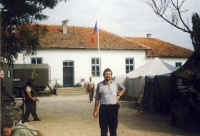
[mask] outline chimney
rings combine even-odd
[[[151,34],[147,34],[147,38],[151,38]]]
[[[70,21],[67,19],[65,20],[63,20],[62,23],[63,30],[63,34],[67,34],[67,23]]]

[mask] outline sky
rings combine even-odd
[[[152,38],[156,38],[188,49],[194,50],[189,34],[177,29],[173,27],[161,18],[157,16],[149,5],[139,0],[72,0],[65,2],[61,2],[53,9],[46,9],[42,11],[42,13],[49,16],[48,20],[42,21],[38,23],[44,24],[57,25],[61,25],[63,20],[69,19],[68,26],[75,26],[94,27],[97,20],[98,29],[102,29],[111,33],[113,33],[119,36],[136,37],[145,37],[150,33]],[[198,13],[200,16],[200,4],[199,0],[186,0],[182,6],[181,10],[189,10],[186,12],[182,12],[183,19],[188,20],[191,29],[192,28],[191,19],[193,13]],[[164,15],[170,19],[170,14]],[[91,37],[93,32],[91,31]],[[183,1],[179,0],[177,1]]]

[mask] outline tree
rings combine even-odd
[[[42,15],[42,10],[46,9],[47,8],[53,9],[59,2],[63,1],[67,2],[67,0],[1,0],[1,33],[1,52],[1,62],[7,63],[9,66],[13,65],[13,64],[18,57],[18,53],[23,53],[23,56],[33,55],[36,53],[36,49],[40,46],[39,40],[39,35],[45,34],[46,31],[47,33],[47,28],[43,25],[39,25],[37,21],[45,20],[49,17],[43,14]]]
[[[184,21],[182,14],[183,12],[187,12],[189,10],[182,10],[181,8],[185,1],[186,0],[181,0],[181,3],[180,0],[147,0],[149,1],[139,0],[141,1],[148,4],[153,10],[155,13],[157,15],[163,19],[168,23],[172,25],[174,27],[178,29],[183,31],[184,32],[189,33],[191,38],[193,42],[192,43],[194,47],[195,52],[196,50],[196,49],[200,48],[200,45],[196,43],[200,43],[199,33],[199,29],[200,29],[198,24],[199,17],[197,13],[194,13],[192,19],[193,26],[193,30],[190,29],[188,19],[185,19]],[[171,12],[170,17],[169,19],[166,15],[168,13]],[[200,53],[200,50],[197,51]],[[182,27],[181,25],[182,23]]]
[[[193,32],[193,34],[191,34],[192,43],[194,47],[194,50],[200,53],[200,18],[198,14],[196,13],[194,13],[192,17],[192,21],[193,27],[192,26]]]
[[[199,131],[200,123],[200,104],[199,106],[200,101],[199,97],[200,91],[200,76],[199,78],[200,72],[200,58],[199,60],[200,52],[200,19],[198,14],[194,13],[192,17],[192,29],[190,29],[188,21],[184,21],[181,13],[189,10],[180,10],[185,0],[171,0],[149,0],[148,2],[141,0],[141,1],[146,3],[153,9],[156,14],[174,27],[190,34],[194,48],[195,51],[184,64],[177,70],[171,73],[170,77],[171,89],[171,97],[170,99],[172,111],[171,112],[171,125],[175,125],[184,128],[192,128]],[[167,10],[171,10],[171,16],[172,17],[168,18],[164,14],[168,13]],[[178,23],[181,22],[182,26]],[[193,89],[191,92],[191,88]]]
[[[7,63],[11,67],[15,61],[18,57],[18,53],[23,53],[23,57],[30,55],[36,54],[36,49],[40,46],[39,39],[39,35],[43,35],[47,32],[47,28],[43,25],[39,25],[37,21],[45,20],[49,17],[43,14],[42,15],[42,10],[48,8],[53,9],[59,2],[63,1],[67,2],[67,0],[0,0],[0,15],[1,33],[0,37],[1,37],[0,42],[1,46],[0,57],[1,63]],[[7,93],[2,93],[7,91],[3,88],[2,78],[0,78],[1,89],[0,94],[1,98],[0,103],[1,108],[0,121],[0,126],[10,123],[12,124],[18,120],[18,113],[19,107],[16,107],[15,102],[12,100],[6,103],[3,100]]]

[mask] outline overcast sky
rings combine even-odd
[[[178,45],[193,50],[193,48],[189,34],[175,28],[172,28],[170,24],[167,23],[155,14],[151,8],[147,4],[142,2],[138,0],[72,0],[65,2],[60,3],[53,9],[45,9],[42,13],[49,16],[48,20],[40,22],[40,23],[44,24],[61,25],[63,20],[68,19],[69,21],[68,26],[77,26],[94,27],[96,21],[97,21],[99,29],[103,29],[109,32],[116,34],[120,36],[139,37],[146,37],[146,34],[152,34],[152,38],[155,38]],[[189,11],[183,14],[184,19],[189,19],[189,22],[191,22],[192,13],[197,12],[200,16],[200,4],[199,0],[185,0],[185,1],[182,7],[183,10],[188,9]],[[192,25],[190,23],[190,28]],[[91,35],[92,37],[92,30]]]

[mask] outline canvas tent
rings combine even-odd
[[[131,96],[132,97],[138,97],[143,94],[144,90],[145,80],[144,81],[145,76],[152,76],[168,74],[176,70],[177,68],[161,60],[157,57],[156,57],[149,62],[137,69],[133,70],[133,71],[123,75],[117,76],[115,78],[117,81],[124,84],[126,88],[125,94],[125,97]]]
[[[170,104],[171,92],[170,78],[170,74],[165,74],[167,75],[161,75],[153,77],[146,76],[145,79],[145,84],[143,97],[140,105],[140,109],[143,110],[151,112],[170,112],[171,110]]]

